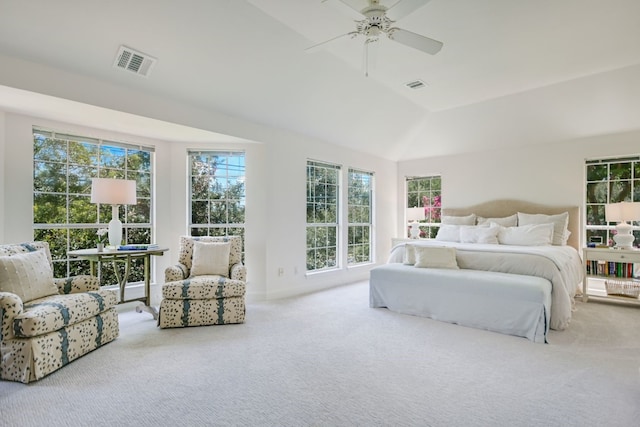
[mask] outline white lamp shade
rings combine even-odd
[[[605,216],[607,222],[620,222],[633,221],[640,220],[640,202],[621,202],[619,203],[607,204],[605,207]]]
[[[622,207],[618,204],[609,204],[605,205],[605,217],[607,222],[617,222],[622,221]]]
[[[407,211],[407,221],[410,222],[418,221],[423,220],[425,219],[425,215],[424,208],[422,207],[416,207],[414,208],[408,208]]]
[[[107,178],[92,178],[91,199],[91,203],[100,203],[116,205],[132,204],[136,204],[136,180],[127,180]]]

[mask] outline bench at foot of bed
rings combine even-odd
[[[543,278],[496,272],[459,269],[416,268],[412,266],[398,263],[392,263],[372,268],[370,275],[370,307],[385,307],[395,312],[431,318],[437,320],[517,336],[525,337],[534,342],[545,343],[550,322],[551,304],[551,283]]]

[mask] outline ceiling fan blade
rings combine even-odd
[[[337,9],[341,11],[355,20],[362,20],[366,18],[360,11],[356,9],[346,2],[341,0],[322,0],[323,3],[326,3],[331,5]]]
[[[398,0],[395,4],[388,8],[386,13],[388,18],[394,21],[398,20],[409,14],[428,3],[431,0]]]
[[[306,54],[307,53],[312,53],[317,51],[324,47],[326,45],[332,42],[345,37],[349,36],[352,38],[358,35],[358,33],[356,32],[351,32],[337,36],[325,41],[309,47],[305,49]]]
[[[439,52],[443,46],[442,42],[405,30],[397,28],[391,28],[388,32],[388,37],[392,40],[405,45],[424,52],[433,55]]]

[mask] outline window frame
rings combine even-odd
[[[97,229],[107,228],[112,215],[112,205],[90,203],[91,177],[136,179],[138,204],[119,206],[119,218],[123,224],[123,239],[125,243],[151,243],[155,233],[154,214],[155,149],[151,147],[135,144],[68,134],[44,129],[34,126],[32,130],[33,142],[33,171],[32,200],[33,218],[32,223],[34,240],[41,240],[49,243],[53,263],[54,277],[66,277],[90,273],[89,261],[68,257],[68,251],[96,247]],[[101,286],[117,285],[116,266],[111,263],[99,263],[97,273]],[[144,265],[140,260],[133,260],[128,283],[140,283],[144,281]],[[39,213],[47,197],[52,201],[47,207],[57,210],[58,214],[50,215]],[[60,221],[62,213],[54,201],[64,198],[64,221]],[[82,222],[70,222],[79,211]],[[38,222],[45,217],[47,221]],[[48,149],[50,155],[45,157]]]
[[[242,236],[244,254],[244,243],[246,216],[246,154],[245,150],[199,149],[189,149],[187,153],[188,205],[188,226],[189,234],[193,236]],[[194,175],[194,163],[195,156],[204,156],[210,159],[219,158],[225,159],[223,168],[216,164],[214,174],[209,173]],[[209,176],[209,180],[213,179],[218,190],[214,191],[208,186],[206,198],[200,197],[194,197],[194,188],[195,178],[200,178]],[[194,221],[194,203],[207,204],[207,222],[198,222]],[[224,204],[224,215],[227,221],[221,222],[212,222],[212,206]],[[240,191],[241,195],[235,198],[230,197],[230,189],[234,185],[233,191]],[[242,221],[232,222],[228,219],[237,215],[241,215]],[[224,196],[220,198],[212,197],[222,192]],[[241,213],[231,211],[236,208],[240,209]],[[217,175],[220,170],[224,171],[222,175]],[[207,162],[210,171],[211,163]]]
[[[631,202],[640,202],[640,154],[618,157],[602,157],[585,159],[584,168],[584,232],[585,242],[589,242],[591,237],[601,237],[604,244],[613,245],[613,237],[616,223],[606,222],[604,211],[604,206],[609,203],[615,203],[624,201]],[[640,241],[640,221],[632,221],[632,232],[636,239],[636,242]],[[616,167],[618,165],[614,173],[611,166]],[[629,165],[627,170],[625,164]]]
[[[342,268],[341,231],[342,166],[326,162],[312,160],[308,159],[306,163],[306,233],[306,273],[310,274],[328,271],[334,271]],[[330,215],[332,206],[335,221],[327,222],[327,210],[321,216],[315,206],[325,206]],[[325,173],[325,181],[311,180],[310,177],[320,177],[321,174],[314,173],[318,170],[332,171],[333,180],[329,180],[329,172]],[[310,221],[310,208],[313,214],[312,218],[324,216],[325,221]],[[321,246],[313,243],[318,241],[319,235],[321,239],[324,233],[325,245]],[[315,188],[325,187],[323,194],[316,194]],[[321,251],[324,251],[325,263],[317,263],[321,258]],[[315,262],[310,263],[310,255]],[[316,268],[309,268],[312,264]],[[333,266],[329,261],[333,260]]]
[[[373,250],[374,199],[375,178],[373,172],[358,169],[349,167],[347,171],[347,242],[347,246],[346,250],[347,256],[347,266],[356,266],[366,264],[374,263]],[[363,195],[354,194],[355,188],[354,183],[356,179],[366,187],[366,198],[369,202],[360,204],[354,202]],[[365,209],[367,212],[368,221],[353,221],[352,214],[363,213]],[[355,252],[358,247],[361,248],[368,248],[366,251],[366,259],[357,260]],[[354,242],[357,234],[351,232],[356,227],[362,230],[361,236],[364,240],[366,233],[366,242]]]
[[[421,176],[409,176],[405,177],[405,208],[403,220],[406,232],[405,237],[409,237],[410,226],[406,215],[408,208],[425,207],[425,220],[419,221],[420,225],[420,238],[435,238],[439,229],[441,224],[442,194],[442,176],[438,174],[432,174]],[[429,201],[429,205],[426,205],[425,196]],[[420,181],[426,181],[421,186]]]

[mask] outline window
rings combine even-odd
[[[585,164],[586,170],[586,194],[585,198],[586,204],[586,242],[593,236],[601,237],[603,242],[612,244],[612,239],[615,223],[607,223],[605,216],[605,205],[609,203],[626,202],[640,202],[640,156],[627,157],[629,158],[601,159],[587,160]],[[637,222],[633,222],[634,228],[633,232],[637,242],[640,235],[640,229]]]
[[[244,240],[245,206],[246,199],[245,192],[245,152],[199,151],[190,151],[188,155],[189,161],[190,197],[190,232],[192,236],[226,236],[237,235],[242,236]]]
[[[335,268],[339,267],[338,237],[339,221],[340,166],[311,161],[307,161],[307,216],[306,225],[307,271],[317,271]]]
[[[407,208],[424,207],[425,215],[425,219],[421,221],[420,234],[420,238],[434,238],[439,229],[441,218],[441,176],[428,176],[426,177],[415,177],[407,178]],[[407,230],[407,237],[409,235]]]
[[[34,151],[33,166],[33,216],[34,240],[48,241],[52,254],[55,277],[66,277],[70,275],[89,274],[89,262],[66,258],[69,250],[95,247],[97,228],[106,228],[111,218],[112,206],[92,204],[90,200],[92,177],[100,177],[137,180],[137,205],[120,206],[120,218],[123,223],[123,240],[127,243],[151,243],[152,229],[151,214],[152,208],[153,158],[152,148],[57,133],[33,128]],[[110,285],[118,283],[112,263],[102,263],[97,271],[102,285]],[[129,277],[131,282],[143,281],[144,275],[142,260],[138,260],[133,263]]]
[[[348,174],[348,232],[347,259],[348,265],[363,263],[372,261],[371,253],[372,219],[373,173],[360,171],[353,169],[349,169]]]

